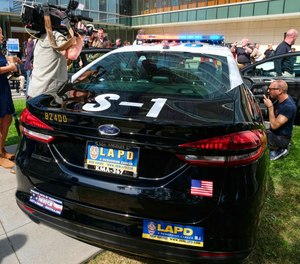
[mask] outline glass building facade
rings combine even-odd
[[[144,0],[79,0],[80,4],[84,5],[84,10],[75,12],[84,16],[93,18],[95,27],[103,27],[112,41],[118,38],[132,42],[138,30],[142,28],[148,33],[200,33],[211,34],[215,33],[227,35],[226,38],[228,42],[233,41],[244,34],[250,37],[253,35],[254,41],[270,42],[277,41],[288,27],[293,27],[300,30],[300,7],[299,0]],[[20,20],[21,9],[24,2],[29,4],[33,1],[8,0],[0,0],[0,23],[6,37],[17,37],[24,41],[28,37]],[[67,7],[69,0],[47,0],[51,4]],[[266,30],[271,35],[266,37],[262,30]],[[40,4],[47,1],[42,0],[33,2]],[[240,28],[247,28],[241,32]],[[269,31],[275,29],[274,33]]]
[[[224,0],[164,0],[160,1],[152,0],[145,1],[135,0],[134,3],[133,16],[131,22],[131,26],[143,27],[151,25],[176,23],[202,21],[223,19],[242,18],[249,17],[287,14],[296,12],[300,13],[300,5],[299,1],[293,0]]]
[[[131,0],[79,0],[79,7],[73,14],[80,14],[83,16],[92,18],[96,28],[100,27],[104,28],[110,40],[114,41],[117,38],[132,41],[134,37],[134,29],[131,28]],[[4,36],[18,38],[23,42],[27,40],[28,36],[25,31],[24,26],[20,21],[20,18],[22,10],[22,6],[24,3],[30,5],[33,3],[40,5],[46,2],[52,5],[56,5],[64,7],[67,7],[69,0],[40,0],[36,1],[6,0],[0,0],[0,26],[3,28]],[[80,5],[84,6],[84,10],[80,10]],[[86,24],[91,22],[83,22]]]

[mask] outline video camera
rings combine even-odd
[[[94,20],[91,18],[80,15],[75,15],[75,11],[79,5],[79,1],[70,0],[68,4],[67,8],[47,3],[43,4],[32,4],[30,5],[25,2],[22,6],[21,17],[22,22],[29,28],[33,30],[37,31],[41,33],[45,32],[45,27],[44,14],[45,6],[49,10],[51,21],[51,25],[53,30],[57,30],[63,34],[67,32],[67,28],[63,26],[68,23],[75,33],[89,35],[89,37],[92,33],[93,29],[92,27],[87,27],[85,31],[79,30],[75,27],[77,22],[84,20],[91,22]]]

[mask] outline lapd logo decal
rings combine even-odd
[[[153,222],[149,222],[147,228],[148,226],[148,231],[150,235],[153,235],[155,233],[156,229],[156,224]]]
[[[99,152],[99,148],[96,146],[91,146],[90,151],[90,157],[93,159],[97,159]]]
[[[204,247],[204,228],[196,226],[181,225],[176,223],[167,222],[161,221],[156,221],[145,219],[143,221],[143,227],[142,238],[147,239],[161,241],[167,243],[171,243],[185,245],[193,247]]]

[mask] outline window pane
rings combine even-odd
[[[240,15],[240,8],[242,8],[238,5],[234,6],[230,6],[229,9],[229,13],[228,18],[239,17]]]
[[[264,2],[262,3],[257,3],[255,4],[254,15],[258,16],[259,15],[267,15],[268,9],[268,2]]]
[[[189,12],[180,12],[179,15],[179,20],[180,22],[184,22],[187,21],[187,13]]]
[[[156,94],[164,94],[178,96],[182,99],[205,98],[212,98],[222,96],[230,89],[227,58],[222,56],[214,56],[184,52],[165,52],[143,51],[141,52],[127,52],[112,54],[91,67],[92,70],[97,69],[101,75],[101,79],[94,81],[94,86],[86,86],[84,83],[81,88],[96,91],[115,90],[124,91],[129,90],[133,93]],[[97,86],[97,82],[102,83]]]
[[[117,6],[116,1],[108,1],[108,10],[106,11],[113,13],[117,13]]]
[[[187,19],[188,21],[192,21],[196,20],[196,16],[197,12],[194,10],[190,11],[187,11]]]
[[[179,20],[179,16],[178,12],[174,13],[171,13],[171,22],[178,22]]]
[[[179,4],[179,0],[171,0],[171,6],[178,6]]]
[[[93,10],[98,10],[98,1],[91,1],[90,4],[90,9]]]
[[[210,8],[212,9],[207,9],[207,19],[216,19],[217,12],[217,8]]]
[[[85,0],[85,9],[90,9],[89,0]]]
[[[228,7],[221,7],[217,9],[219,10],[218,11],[217,15],[218,19],[227,18],[228,11]]]
[[[100,0],[99,3],[99,11],[105,12],[106,10],[107,12],[106,1],[107,0]],[[99,2],[97,1],[91,0],[92,4],[94,2]]]
[[[254,6],[253,4],[244,4],[246,5],[242,5],[241,8],[241,16],[253,16],[253,12]]]
[[[5,0],[0,0],[0,11],[9,12],[10,10],[9,5],[9,1]]]

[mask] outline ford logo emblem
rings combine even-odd
[[[106,124],[99,126],[98,131],[99,131],[101,135],[105,135],[114,136],[118,135],[120,133],[120,129],[117,127],[111,124]]]

